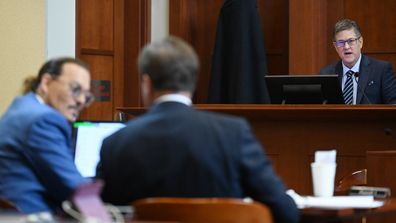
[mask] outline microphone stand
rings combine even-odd
[[[353,78],[357,85],[358,89],[358,91],[360,91],[363,95],[363,96],[367,101],[370,106],[372,104],[370,100],[367,96],[363,90],[360,86],[357,80],[357,76],[358,77],[360,76],[359,72],[355,72],[353,75]]]

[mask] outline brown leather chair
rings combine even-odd
[[[18,211],[17,207],[12,203],[5,199],[1,198],[0,199],[0,210],[5,210]]]
[[[352,186],[356,186],[367,185],[367,169],[362,169],[354,172],[343,177],[336,183],[335,187],[334,191],[335,189],[336,194],[347,194],[349,190]]]
[[[174,221],[178,222],[207,223],[213,222],[220,223],[238,223],[242,222],[247,223],[272,223],[272,217],[269,208],[260,203],[252,201],[246,201],[242,199],[224,198],[148,198],[133,202],[132,205],[134,208],[134,220],[149,221]]]

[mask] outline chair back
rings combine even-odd
[[[367,185],[367,169],[362,169],[356,171],[341,178],[335,186],[335,192],[341,193],[345,193],[346,194],[352,186],[365,185]]]
[[[134,208],[134,220],[151,221],[168,221],[200,223],[209,223],[213,222],[220,223],[238,223],[242,222],[247,223],[272,223],[272,217],[269,208],[263,204],[251,200],[227,198],[148,198],[133,202],[132,204]]]
[[[1,198],[0,199],[0,210],[14,211],[18,211],[17,207],[12,203],[5,199]]]

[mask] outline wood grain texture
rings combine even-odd
[[[87,0],[77,0],[76,4],[77,10],[77,24],[76,55],[87,62],[91,66],[92,80],[107,80],[111,82],[111,102],[95,102],[92,106],[82,113],[79,119],[106,120],[113,120],[115,112],[115,107],[124,106],[140,106],[140,80],[136,64],[137,57],[140,50],[150,39],[150,22],[151,0],[145,0],[132,1],[124,0],[107,0],[101,1]]]
[[[312,194],[312,186],[310,170],[310,164],[313,160],[314,152],[320,150],[337,149],[337,169],[336,180],[356,170],[366,168],[366,151],[375,148],[382,148],[387,151],[396,148],[396,138],[388,134],[389,129],[396,130],[396,108],[392,106],[356,106],[334,105],[211,105],[201,104],[195,106],[200,109],[240,116],[246,118],[250,123],[258,140],[262,143],[266,153],[274,162],[275,169],[289,187],[295,189],[298,193],[307,195]],[[119,110],[136,117],[144,113],[145,108],[119,108]]]

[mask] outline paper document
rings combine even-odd
[[[319,208],[332,209],[355,208],[359,208],[363,209],[370,208],[376,208],[382,206],[384,202],[374,200],[373,196],[343,196],[323,197],[301,196],[296,193],[292,190],[288,190],[287,194],[292,197],[299,208]]]
[[[306,200],[306,207],[331,208],[329,209],[348,208],[375,208],[379,207],[383,205],[383,201],[375,201],[372,196],[344,196],[322,197],[311,197],[309,196],[305,198]]]

